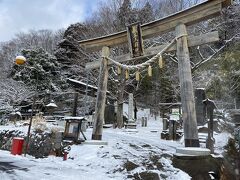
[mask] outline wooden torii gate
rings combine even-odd
[[[179,75],[180,80],[181,98],[182,107],[183,113],[184,131],[185,147],[199,147],[199,143],[197,127],[195,106],[194,99],[192,81],[191,69],[189,53],[189,47],[197,46],[217,41],[219,40],[218,33],[217,31],[197,36],[187,36],[186,26],[192,25],[197,23],[220,15],[223,8],[232,4],[232,0],[209,0],[200,4],[161,19],[145,24],[141,26],[143,40],[157,36],[175,29],[176,40],[176,44],[167,49],[167,51],[177,51]],[[89,52],[98,51],[102,49],[102,57],[99,61],[91,62],[86,64],[86,69],[100,68],[98,91],[95,109],[95,120],[92,135],[93,140],[102,140],[102,128],[104,120],[104,112],[106,96],[108,76],[108,65],[112,64],[112,61],[108,61],[108,57],[110,56],[110,52],[109,48],[111,48],[128,42],[128,38],[127,31],[122,31],[120,32],[97,38],[85,40],[79,42],[80,46]],[[148,57],[152,57],[165,48],[168,44],[145,49],[143,56],[132,57],[130,53],[113,58],[119,62],[132,61],[132,60],[141,59]]]

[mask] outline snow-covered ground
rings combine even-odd
[[[108,128],[103,130],[103,141],[107,141],[109,145],[89,145],[83,144],[77,145],[73,145],[66,161],[59,157],[52,156],[42,159],[36,159],[31,156],[13,156],[7,151],[0,151],[0,180],[10,180],[14,179],[19,180],[30,180],[34,179],[43,180],[55,180],[64,179],[71,180],[75,179],[92,180],[103,180],[112,179],[116,180],[129,179],[134,179],[134,175],[141,172],[150,172],[157,173],[161,179],[174,179],[178,180],[191,179],[185,172],[175,168],[171,165],[172,154],[175,153],[177,147],[183,147],[182,141],[168,141],[160,139],[160,134],[162,130],[162,122],[159,117],[156,119],[151,116],[148,122],[148,127],[141,127],[140,122],[137,122],[137,131],[128,131],[124,129],[116,129]],[[221,133],[216,136],[216,144],[219,146],[218,151],[220,152],[222,147],[225,143],[228,134]],[[86,135],[89,140],[91,136],[92,129],[87,129]],[[0,129],[13,129],[13,126],[0,126]],[[138,115],[140,117],[144,115],[144,111],[139,111]],[[18,129],[26,132],[26,127],[19,127]]]

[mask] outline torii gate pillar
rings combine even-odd
[[[189,53],[187,38],[187,34],[186,27],[184,24],[179,24],[176,28],[176,37],[180,37],[177,40],[177,49],[178,65],[179,75],[181,94],[181,99],[183,115],[184,133],[185,147],[199,147],[198,131],[197,128],[196,113],[194,100],[193,87],[192,82],[191,67]]]
[[[100,69],[99,79],[97,95],[95,110],[94,121],[94,125],[92,135],[92,140],[101,140],[102,138],[102,131],[104,120],[104,114],[106,98],[107,87],[108,77],[108,65],[107,58],[110,54],[110,51],[108,47],[104,46],[102,49],[102,59]]]

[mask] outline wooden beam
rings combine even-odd
[[[181,106],[183,104],[179,102],[180,103],[159,103],[159,106],[170,106],[168,105],[172,106],[176,105]]]
[[[219,36],[218,31],[214,31],[206,34],[202,34],[198,36],[189,36],[188,39],[188,43],[189,47],[192,47],[210,43],[219,41]],[[163,45],[162,45],[146,49],[145,50],[145,55],[140,57],[135,58],[131,58],[131,56],[129,53],[127,54],[115,57],[114,59],[119,62],[124,62],[133,60],[137,60],[153,56],[160,52],[167,44]],[[88,69],[92,69],[99,68],[100,66],[100,60],[92,62],[86,64],[85,68]],[[176,45],[168,49],[168,51],[172,51],[176,50]],[[112,64],[111,60],[110,62],[109,60],[108,65]]]
[[[230,0],[209,0],[202,3],[187,9],[161,19],[148,23],[141,25],[142,30],[143,40],[149,38],[174,30],[178,23],[183,23],[188,26],[202,21],[208,19],[215,17],[220,15],[222,8],[228,5],[233,1]],[[94,51],[99,51],[104,46],[113,47],[122,44],[127,43],[128,40],[126,31],[122,31],[120,32],[101,37],[85,40],[79,42],[80,46],[84,48],[89,52]]]

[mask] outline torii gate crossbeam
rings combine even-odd
[[[232,0],[207,0],[207,1],[182,11],[176,13],[155,21],[141,25],[143,40],[174,30],[175,28],[180,22],[188,26],[211,18],[216,17],[220,15],[223,7],[226,7],[232,4]],[[126,30],[120,32],[96,38],[79,41],[79,45],[87,51],[98,51],[102,49],[102,47],[106,46],[111,48],[128,42],[127,32]]]

